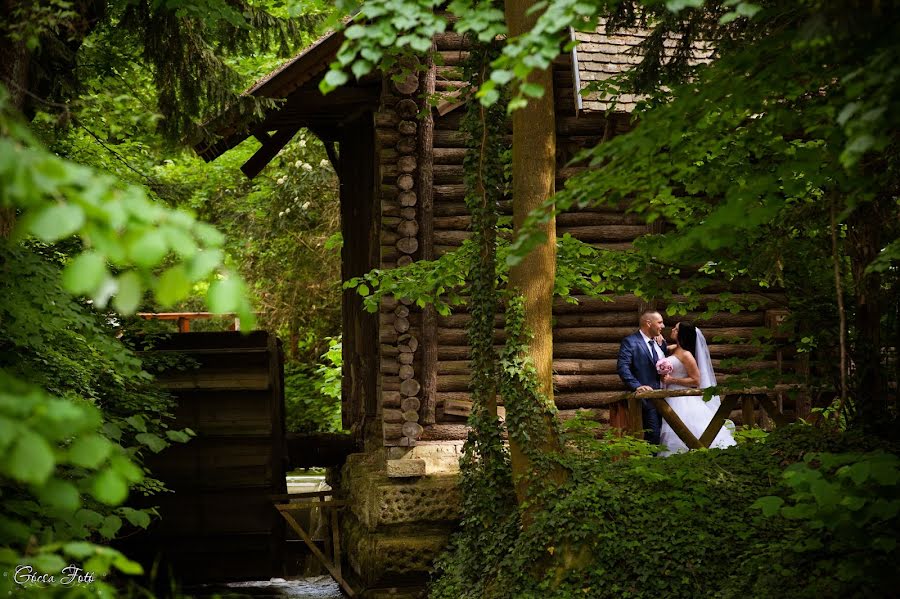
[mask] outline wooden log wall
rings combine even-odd
[[[447,403],[469,400],[469,350],[466,331],[469,319],[465,309],[435,320],[433,334],[426,339],[417,336],[422,322],[392,301],[382,305],[381,347],[385,444],[406,444],[414,438],[405,434],[415,432],[419,441],[440,441],[465,439],[464,418],[443,412]],[[626,390],[615,369],[620,340],[637,329],[638,314],[647,306],[640,298],[625,296],[602,299],[579,297],[576,305],[558,297],[554,304],[554,369],[555,401],[563,420],[584,409],[593,410],[593,418],[608,424],[610,416],[610,401]],[[443,115],[434,114],[431,156],[432,191],[430,249],[435,257],[459,247],[469,235],[471,220],[464,202],[463,163],[466,142],[459,130],[464,106]],[[575,153],[629,129],[629,115],[577,114],[570,56],[565,54],[554,65],[555,100],[557,109],[557,189],[563,188],[566,180],[581,169],[568,165]],[[716,373],[724,380],[737,369],[723,367],[723,359],[755,355],[755,349],[734,341],[751,337],[754,328],[766,325],[766,310],[780,306],[778,295],[754,296],[761,309],[750,313],[716,315],[701,321],[696,313],[666,322],[671,326],[678,320],[695,320],[708,339]],[[636,238],[651,231],[639,216],[612,209],[592,209],[560,214],[557,219],[557,235],[568,234],[593,246],[610,249],[629,249]],[[467,56],[464,41],[454,33],[436,35],[435,44],[443,64],[435,68],[435,90],[440,95],[464,87],[459,66]],[[405,218],[396,211],[415,206],[416,195],[405,195],[407,206],[394,200],[384,202],[382,261],[387,268],[405,254],[391,247],[407,237],[393,229]],[[435,342],[434,388],[418,401],[416,379],[430,375],[417,369],[416,359],[400,349],[411,334],[415,340]],[[386,195],[404,193],[391,188],[388,178],[403,171],[392,166],[401,154],[388,149],[381,159],[386,175],[383,185]],[[425,428],[403,429],[420,403],[433,405],[434,423],[422,419]],[[495,343],[504,342],[502,316],[498,316]],[[738,424],[750,415],[743,406],[731,415]],[[400,143],[405,134],[386,133],[385,143]],[[775,358],[755,366],[780,367]],[[712,294],[701,299],[704,305],[719,298]],[[384,117],[386,126],[399,122],[399,118]],[[502,213],[511,214],[511,203],[501,205]],[[400,387],[406,380],[409,387],[406,394]],[[399,321],[404,332],[392,325]],[[413,147],[409,139],[404,148]]]
[[[399,83],[385,77],[380,109],[376,115],[376,146],[378,151],[380,171],[381,227],[381,269],[407,265],[421,256],[420,231],[423,185],[420,180],[422,151],[421,134],[422,123],[418,117],[422,106],[421,81],[417,63],[406,63],[407,76]],[[422,403],[420,397],[421,383],[417,373],[421,371],[420,340],[422,336],[422,313],[406,299],[382,301],[379,326],[382,434],[385,446],[414,446],[424,430],[419,422]],[[426,134],[424,139],[431,150]]]

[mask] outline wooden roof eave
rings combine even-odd
[[[290,106],[295,121],[302,121],[298,118],[304,111],[308,119],[315,120],[315,111],[330,111],[336,104],[333,97],[345,88],[329,94],[327,101],[318,91],[317,84],[323,77],[344,39],[343,31],[327,33],[295,57],[254,84],[242,95],[287,100],[282,106],[268,112],[262,120],[255,123],[241,123],[240,110],[236,107],[218,116],[211,124],[219,140],[211,144],[199,144],[193,148],[208,163],[239,144],[251,135],[261,140],[265,146],[268,141],[268,132],[273,130],[272,121],[282,115],[285,107]],[[305,110],[298,110],[297,105],[306,102],[311,102]],[[278,135],[271,136],[281,139],[285,135]],[[302,87],[305,92],[296,95]],[[325,120],[330,120],[334,116],[328,115]],[[315,83],[314,93],[312,89],[311,83]],[[281,147],[289,141],[289,136]],[[299,126],[307,126],[301,122]],[[367,95],[363,100],[368,101]]]

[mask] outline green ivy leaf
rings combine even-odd
[[[157,265],[166,256],[168,249],[164,236],[160,231],[153,229],[148,229],[143,234],[137,237],[128,247],[128,255],[131,260],[139,266],[147,268]]]
[[[121,454],[114,454],[110,459],[110,468],[130,483],[136,483],[142,481],[144,477],[142,470],[127,457]]]
[[[191,282],[188,277],[185,269],[183,265],[176,265],[163,272],[158,281],[155,291],[155,295],[160,304],[164,306],[170,306],[186,297],[191,292]]]
[[[183,431],[175,430],[166,430],[166,436],[171,440],[175,442],[182,443],[188,442],[191,438],[191,436]]]
[[[136,430],[143,432],[147,431],[146,423],[142,415],[137,414],[126,418],[125,422]]]
[[[64,544],[62,550],[65,554],[79,560],[83,560],[96,552],[97,546],[89,542],[77,541]]]
[[[198,280],[206,278],[211,273],[222,263],[224,256],[223,251],[216,249],[207,249],[196,253],[193,258],[189,261],[187,275],[193,280]]]
[[[123,574],[136,576],[143,574],[143,567],[137,562],[129,559],[122,554],[118,554],[113,561],[113,565]]]
[[[36,490],[36,495],[40,500],[42,504],[52,506],[68,512],[73,513],[80,508],[81,502],[80,495],[76,486],[67,481],[54,478],[47,481],[45,485]]]
[[[29,560],[30,564],[39,572],[50,574],[59,574],[63,568],[67,565],[63,558],[58,555],[50,553],[41,553]]]
[[[107,469],[98,473],[94,478],[91,488],[91,494],[99,501],[108,505],[117,505],[124,501],[127,496],[128,490],[124,478],[115,471],[111,469]]]
[[[521,85],[521,91],[524,95],[535,98],[542,98],[545,92],[544,87],[539,84],[531,82],[526,82]]]
[[[133,270],[125,273],[117,279],[117,292],[113,299],[113,304],[117,311],[122,314],[132,314],[138,307],[142,298],[143,292],[140,278]]]
[[[340,70],[335,69],[334,65],[332,67],[320,83],[319,87],[323,94],[325,94],[345,84],[349,78],[347,74]]]
[[[125,517],[129,523],[135,526],[146,529],[149,525],[151,521],[149,514],[144,511],[126,507],[119,510]]]
[[[32,217],[28,219],[28,230],[37,237],[43,241],[50,243],[69,236],[78,231],[85,224],[85,215],[81,207],[74,204],[64,203],[55,203],[39,211]]]
[[[228,278],[226,279],[218,280],[211,284],[207,296],[207,301],[211,311],[217,313],[226,313],[235,312],[239,306],[239,302],[242,291],[242,287],[239,281],[234,278]]]
[[[26,429],[20,433],[6,459],[6,472],[13,478],[21,482],[39,484],[43,484],[54,470],[56,464],[52,448],[45,438],[34,432]]]
[[[136,435],[135,440],[148,447],[157,454],[168,446],[165,440],[154,434],[150,433],[141,433]]]
[[[77,438],[68,449],[68,458],[70,463],[90,469],[94,469],[104,462],[111,452],[112,448],[112,443],[106,438],[98,434],[90,434]]]
[[[94,510],[86,509],[80,509],[75,515],[75,521],[80,525],[86,528],[91,529],[98,527],[103,520],[103,516]]]
[[[781,497],[773,496],[767,496],[758,499],[749,507],[752,509],[758,509],[762,510],[763,516],[770,517],[776,514],[784,503],[784,501]]]
[[[94,252],[84,252],[71,260],[62,272],[62,281],[65,288],[72,293],[78,295],[93,293],[101,284],[108,274],[105,257]]]
[[[122,526],[122,519],[114,515],[109,515],[104,520],[98,532],[105,538],[109,539],[113,538]]]

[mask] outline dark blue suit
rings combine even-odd
[[[617,365],[617,370],[620,377],[630,390],[635,391],[638,387],[646,385],[659,390],[661,385],[656,368],[657,357],[651,358],[649,344],[645,342],[642,334],[638,331],[622,339],[620,347]],[[642,412],[644,428],[648,431],[645,439],[652,444],[659,444],[660,437],[661,420],[659,414],[650,399],[642,399]],[[658,345],[663,355],[668,356],[667,345]]]

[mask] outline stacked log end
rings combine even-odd
[[[417,184],[419,146],[417,117],[420,111],[418,63],[408,62],[403,64],[403,77],[398,82],[386,77],[382,98],[382,104],[376,118],[381,164],[382,236],[381,267],[388,268],[408,265],[416,259],[420,248],[417,206],[419,202]],[[424,430],[419,423],[420,384],[417,378],[417,358],[420,330],[413,324],[420,321],[419,314],[413,312],[408,300],[387,300],[382,302],[380,325],[383,427],[384,444],[388,446],[414,446]]]

